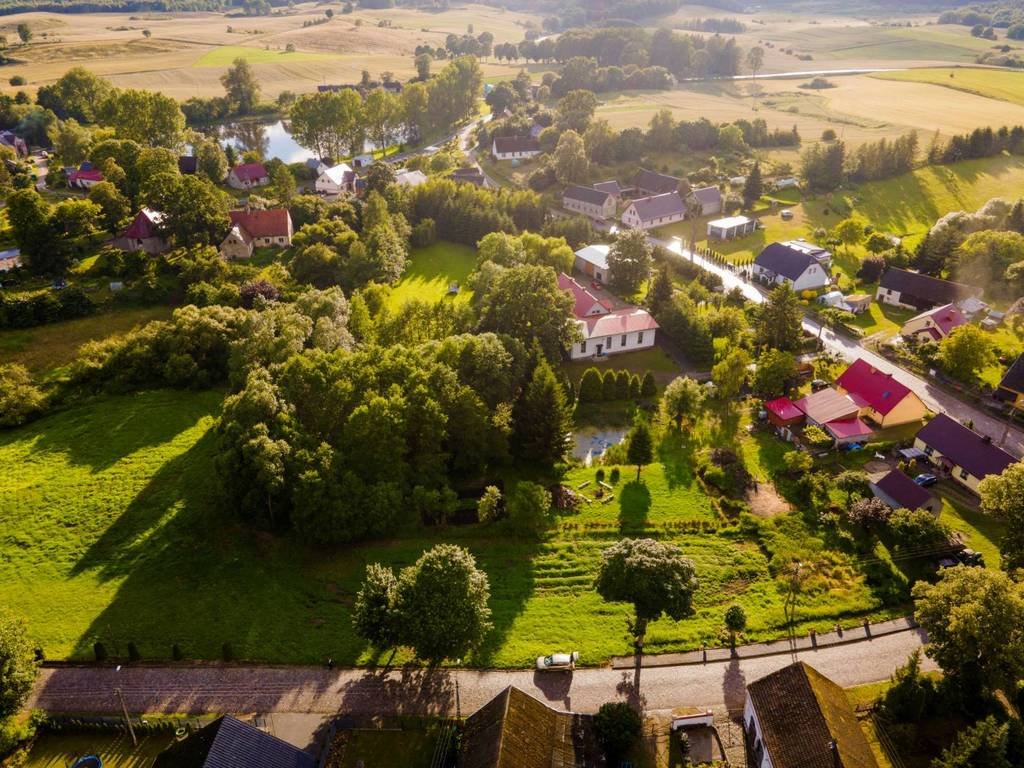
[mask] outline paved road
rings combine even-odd
[[[461,713],[473,712],[511,683],[557,708],[593,713],[604,702],[616,699],[640,701],[648,711],[685,706],[741,708],[745,684],[787,665],[797,656],[845,687],[884,680],[922,644],[922,636],[914,630],[855,643],[810,651],[709,664],[643,669],[638,680],[634,670],[582,669],[571,675],[520,671],[430,670],[419,669],[380,673],[363,670],[330,670],[320,667],[124,667],[67,667],[43,669],[29,705],[51,712],[119,712],[115,689],[120,688],[131,713],[257,712],[379,714],[448,714],[456,711],[456,696]],[[926,668],[935,668],[925,659]]]
[[[805,317],[802,325],[808,333],[819,337],[825,347],[848,361],[862,358],[878,369],[891,374],[897,380],[915,392],[932,411],[945,413],[962,420],[971,419],[977,430],[992,437],[994,441],[1018,457],[1024,456],[1024,432],[991,415],[982,409],[972,406],[936,386],[931,382],[898,366],[876,353],[861,346],[858,341],[824,328],[815,320]],[[745,297],[759,303],[765,301],[765,295],[754,285],[744,280],[729,269],[690,253],[679,240],[664,241],[650,238],[654,242],[664,246],[684,259],[691,260],[699,266],[720,276],[727,291],[739,286]]]

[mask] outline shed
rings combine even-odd
[[[732,216],[710,221],[707,225],[707,235],[709,239],[727,240],[743,236],[756,230],[757,221],[744,216]]]
[[[902,471],[892,470],[882,477],[868,484],[874,496],[880,499],[892,508],[926,509],[937,515],[941,508],[941,501],[927,490],[916,483]]]

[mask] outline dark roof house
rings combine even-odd
[[[223,716],[158,755],[153,764],[153,768],[265,768],[315,768],[317,762],[311,755],[284,741],[230,716]]]
[[[604,760],[594,734],[591,716],[557,711],[513,686],[509,686],[466,720],[457,768],[577,768],[605,765]]]
[[[617,198],[621,197],[623,191],[617,180],[611,180],[593,184],[594,189],[606,192]]]
[[[609,198],[610,193],[585,186],[574,185],[566,188],[563,193],[563,198],[568,199],[575,200],[592,205],[603,206]]]
[[[708,186],[710,187],[694,188],[692,194],[705,211],[719,210],[722,202],[722,197],[720,189],[716,186]]]
[[[1018,408],[1024,394],[1024,354],[1021,354],[1010,366],[1002,378],[994,394],[997,399],[1011,403]]]
[[[776,242],[765,247],[755,259],[755,264],[762,268],[783,276],[793,281],[797,280],[811,266],[819,263],[812,255],[804,250],[794,247],[788,243]]]
[[[494,138],[493,149],[496,154],[507,154],[536,153],[540,153],[540,145],[538,140],[530,137],[506,136]]]
[[[638,190],[649,195],[658,195],[677,191],[681,182],[679,178],[647,169],[639,169],[633,178],[632,184]]]
[[[745,718],[748,729],[755,730],[754,741],[766,753],[773,768],[877,768],[877,762],[843,689],[804,662],[797,662],[748,685]],[[756,762],[758,766],[766,765],[769,761],[763,759]]]
[[[928,448],[939,454],[954,466],[959,466],[979,480],[989,475],[1000,474],[1008,467],[1016,462],[1015,458],[1004,450],[993,444],[990,437],[981,435],[952,418],[941,413],[936,416],[918,432],[916,438]]]
[[[897,469],[889,472],[877,480],[869,484],[874,495],[893,508],[905,508],[910,510],[921,509],[927,509],[935,511],[942,506],[940,502],[927,490],[916,483],[907,475]]]
[[[649,222],[664,218],[685,216],[685,204],[678,194],[672,192],[635,199],[631,205],[641,222]]]
[[[888,267],[880,278],[879,289],[898,293],[898,302],[922,310],[957,302],[972,296],[980,296],[980,290],[967,285],[934,277],[916,272],[895,267]]]
[[[178,157],[178,164],[179,172],[184,175],[191,175],[197,173],[198,169],[198,161],[196,156],[183,155]]]

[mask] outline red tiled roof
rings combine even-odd
[[[242,227],[251,237],[279,237],[289,235],[290,215],[288,209],[280,208],[265,210],[230,210],[229,214],[232,224]]]
[[[848,392],[855,402],[862,407],[866,405],[882,415],[887,414],[911,393],[910,389],[898,381],[890,374],[879,370],[863,359],[858,359],[852,363],[836,381],[837,385]]]
[[[840,440],[870,436],[874,431],[864,422],[858,418],[836,420],[825,423],[826,430],[836,438]]]
[[[801,418],[804,414],[788,397],[781,397],[765,403],[765,408],[770,412],[780,419],[786,421],[793,419]]]
[[[578,318],[584,318],[597,316],[588,314],[595,304],[601,306],[604,315],[611,309],[610,303],[599,299],[576,280],[564,273],[559,273],[557,280],[559,289],[570,292],[574,300],[574,315]]]
[[[98,170],[93,169],[87,170],[75,169],[68,177],[69,184],[78,181],[94,181],[99,182],[104,180],[103,174]]]
[[[596,338],[634,332],[657,329],[659,326],[652,316],[645,310],[639,308],[632,307],[579,320],[586,338]]]
[[[253,181],[268,177],[267,171],[264,165],[260,163],[249,163],[236,166],[232,169],[232,173],[241,181]]]
[[[147,208],[143,208],[137,214],[135,218],[126,230],[122,233],[122,237],[133,239],[147,239],[159,236],[156,229],[163,217],[161,213],[153,211]]]

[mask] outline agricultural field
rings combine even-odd
[[[444,241],[425,247],[413,249],[405,272],[402,277],[393,287],[389,296],[389,307],[396,308],[412,299],[430,302],[435,302],[447,297],[451,282],[459,283],[459,292],[452,299],[459,303],[469,302],[473,292],[467,287],[467,280],[476,263],[476,250],[467,246]]]
[[[222,95],[220,76],[237,56],[251,61],[261,84],[264,98],[273,99],[283,90],[310,91],[320,83],[357,81],[365,68],[375,75],[387,70],[404,79],[414,74],[413,55],[417,44],[443,45],[447,33],[465,33],[469,25],[494,33],[496,43],[523,40],[526,25],[537,21],[528,15],[472,4],[442,12],[396,9],[362,10],[343,15],[341,3],[321,4],[303,3],[280,15],[261,17],[232,17],[217,13],[73,14],[30,13],[5,16],[0,27],[0,33],[16,40],[15,26],[26,21],[36,33],[32,43],[7,51],[16,62],[4,67],[3,92],[14,92],[6,81],[15,74],[26,76],[30,91],[61,76],[71,66],[86,66],[118,86],[157,90],[181,100],[194,96]],[[490,74],[515,74],[516,68],[487,61],[484,69]],[[336,14],[329,23],[303,27],[303,23],[321,19],[329,6]],[[297,49],[292,54],[285,51],[290,43]]]
[[[747,436],[743,412],[711,408],[696,428],[663,444],[656,464],[646,467],[638,484],[633,467],[623,467],[611,502],[587,504],[578,513],[559,518],[549,535],[537,542],[510,537],[501,526],[466,525],[410,530],[391,539],[332,550],[312,550],[291,539],[251,530],[222,511],[214,478],[215,422],[224,393],[158,391],[99,398],[0,436],[0,461],[21,470],[0,480],[0,601],[25,617],[49,658],[91,658],[93,643],[102,639],[112,656],[123,656],[132,640],[146,658],[167,658],[175,641],[189,657],[218,658],[226,641],[239,659],[316,663],[330,656],[342,664],[367,663],[374,657],[352,631],[348,613],[366,563],[380,561],[399,567],[413,562],[424,549],[443,541],[468,546],[491,577],[494,629],[470,664],[504,667],[528,666],[535,656],[554,647],[578,647],[589,664],[628,651],[624,606],[604,603],[591,588],[601,550],[625,533],[650,535],[677,542],[697,565],[702,582],[693,619],[654,622],[647,639],[649,651],[670,651],[717,643],[725,606],[739,601],[750,616],[749,640],[774,638],[785,634],[783,565],[796,557],[814,568],[798,607],[797,631],[900,614],[906,605],[892,599],[892,576],[870,578],[849,556],[828,548],[796,512],[738,524],[721,513],[693,472],[693,453],[702,445],[730,446],[755,457],[750,465],[756,476],[773,476],[780,466],[781,445],[766,435]],[[569,472],[567,485],[594,484],[594,470],[581,468]],[[274,620],[257,620],[270,606]]]
[[[966,68],[925,68],[899,72],[879,73],[871,76],[876,79],[915,83],[923,83],[980,96],[1017,105],[1024,106],[1024,72],[1009,70]]]

